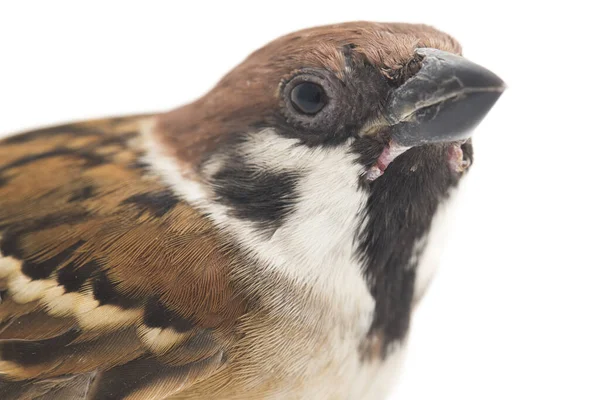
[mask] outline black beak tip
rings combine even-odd
[[[469,138],[474,130],[486,116],[503,93],[503,88],[497,90],[483,91],[466,94],[463,98],[450,101],[443,105],[443,113],[431,118],[426,125],[430,135],[426,140],[428,142],[441,142],[463,140]]]

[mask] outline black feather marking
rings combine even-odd
[[[8,137],[2,140],[3,144],[21,144],[38,139],[42,139],[51,136],[62,134],[74,136],[91,136],[101,134],[103,132],[95,128],[87,127],[83,125],[75,123],[76,124],[70,124],[50,127],[27,132]]]
[[[36,154],[28,155],[13,161],[1,167],[0,168],[0,172],[2,172],[14,168],[19,167],[48,158],[67,156],[78,158],[85,160],[84,168],[91,168],[106,163],[107,161],[105,157],[91,151],[70,149],[63,147],[59,147],[48,151]]]
[[[0,356],[2,360],[12,362],[24,369],[30,369],[26,372],[39,379],[59,379],[63,374],[75,371],[84,373],[109,368],[116,362],[126,362],[142,355],[143,351],[134,328],[130,327],[95,337],[86,337],[82,335],[83,331],[73,329],[61,335],[48,339],[31,341],[25,340],[0,340]]]
[[[212,184],[219,201],[230,207],[232,215],[238,218],[253,221],[266,230],[275,231],[283,222],[285,217],[291,213],[299,197],[297,189],[298,182],[301,176],[299,172],[275,172],[259,170],[238,158],[229,162],[212,177]]]
[[[92,260],[81,266],[77,266],[75,262],[71,262],[59,270],[58,274],[58,283],[64,287],[66,292],[74,292],[82,288],[83,284],[95,274],[100,271],[100,266],[96,260]]]
[[[42,261],[25,260],[20,268],[22,272],[33,280],[42,279],[47,279],[57,267],[68,260],[78,248],[82,246],[85,242],[80,240],[58,254],[46,260]]]
[[[125,309],[135,307],[141,302],[134,297],[118,292],[115,286],[115,283],[111,282],[107,275],[104,271],[101,270],[96,273],[92,279],[92,287],[94,298],[102,305],[110,304],[111,305],[115,305]]]
[[[179,332],[184,332],[193,328],[193,322],[186,319],[178,315],[173,311],[168,309],[157,297],[152,297],[147,300],[144,310],[144,324],[151,328],[163,328],[172,327]]]
[[[30,219],[24,219],[19,223],[21,224],[18,228],[11,232],[3,232],[3,242],[5,237],[12,236],[17,236],[32,232],[38,231],[59,226],[65,224],[73,224],[81,222],[86,219],[90,214],[86,211],[80,211],[76,212],[64,213],[60,212],[46,215],[42,218]],[[0,229],[11,228],[11,225],[0,220]],[[16,241],[15,237],[7,240]],[[8,254],[3,252],[6,256]]]
[[[9,232],[4,232],[0,240],[0,254],[5,257],[11,256],[18,259],[22,259],[23,258],[22,254],[22,250],[20,249],[18,235],[8,231]]]
[[[113,145],[118,145],[123,148],[128,148],[128,141],[139,135],[139,132],[135,131],[130,131],[117,134],[119,135],[104,136],[99,141],[86,146],[82,149],[91,150],[99,147]]]
[[[3,223],[0,219],[0,230],[5,229],[0,240],[0,253],[4,256],[10,256],[20,260],[28,260],[26,252],[21,247],[21,239],[29,233],[55,227],[64,224],[68,224],[80,222],[88,216],[87,212],[80,212],[65,214],[61,213],[51,214],[39,219],[29,220],[22,221],[19,229],[11,230],[12,224]],[[23,272],[30,271],[32,279],[40,279],[47,278],[49,275],[58,265],[52,266],[49,259],[38,271],[35,271],[35,265],[40,263],[30,262],[24,266]],[[32,277],[39,275],[39,278]]]
[[[96,188],[92,185],[90,184],[74,190],[72,195],[69,199],[68,202],[76,202],[84,200],[91,198],[95,195]]]
[[[72,124],[62,125],[35,130],[8,137],[3,140],[5,144],[19,144],[38,139],[42,139],[48,137],[61,134],[65,134],[73,136],[92,136],[102,134],[103,132],[97,128],[89,127],[76,123]]]
[[[383,356],[385,357],[387,347],[392,343],[403,339],[409,327],[415,280],[415,265],[410,264],[416,242],[427,233],[439,203],[447,197],[449,189],[457,184],[459,177],[451,173],[447,163],[447,145],[428,145],[411,149],[391,163],[383,175],[368,185],[370,192],[367,204],[367,220],[360,238],[360,250],[364,257],[365,274],[375,301],[375,314],[370,330],[370,335],[379,335],[383,345]]]
[[[151,166],[148,162],[143,161],[139,159],[136,160],[127,165],[127,168],[132,169],[149,170]]]
[[[180,380],[182,385],[177,385],[177,389],[174,388],[171,394],[188,385],[192,384],[203,371],[209,372],[212,365],[218,365],[221,361],[221,354],[216,354],[211,357],[197,362],[183,365],[173,366],[168,366],[155,359],[145,358],[141,358],[111,369],[102,373],[97,377],[91,390],[90,400],[103,400],[122,399],[144,388],[148,387],[161,381],[165,382],[168,381]]]
[[[171,191],[160,191],[158,192],[150,192],[135,195],[123,200],[122,204],[134,204],[140,208],[140,209],[147,210],[152,213],[156,217],[161,217],[163,216],[176,206],[179,201]]]
[[[59,351],[69,344],[80,335],[80,330],[73,329],[69,331],[53,338],[35,341],[21,340],[0,340],[0,358],[4,361],[9,361],[26,367],[32,365],[41,364],[53,360],[56,356],[56,352]]]

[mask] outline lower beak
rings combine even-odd
[[[387,107],[386,118],[392,126],[392,137],[394,141],[403,146],[409,147],[429,143],[466,140],[492,107],[505,89],[503,81],[496,75],[490,71],[457,55],[431,48],[421,48],[416,50],[416,56],[422,57],[422,65],[419,71],[393,92]]]

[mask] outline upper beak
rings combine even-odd
[[[409,147],[428,143],[457,141],[467,139],[475,127],[479,124],[501,95],[505,88],[504,82],[496,75],[490,71],[457,55],[431,48],[421,48],[416,50],[416,54],[422,57],[422,67],[418,72],[393,92],[387,106],[386,117],[392,128],[392,139],[401,145]]]

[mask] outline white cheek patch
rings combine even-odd
[[[259,226],[251,221],[233,217],[228,206],[214,201],[214,193],[209,185],[187,178],[177,162],[163,153],[162,149],[151,137],[151,125],[147,131],[147,160],[163,177],[172,188],[189,202],[208,214],[216,224],[230,235],[265,268],[274,270],[291,281],[309,288],[332,307],[332,314],[350,318],[365,333],[369,326],[374,303],[362,273],[361,263],[356,256],[356,238],[362,221],[368,194],[359,187],[359,178],[365,168],[356,161],[356,155],[350,151],[352,139],[342,145],[330,147],[308,147],[300,144],[297,139],[284,138],[269,129],[246,135],[247,139],[239,151],[241,156],[255,167],[274,172],[294,172],[300,176],[296,185],[298,196],[293,208],[279,225],[272,235],[264,235]],[[217,158],[215,162],[209,162],[204,172],[207,176],[226,166],[226,161]]]
[[[272,131],[262,131],[252,136],[243,156],[254,163],[271,169],[301,173],[296,190],[299,196],[291,212],[268,240],[262,240],[256,232],[245,232],[243,241],[270,267],[285,275],[295,282],[302,282],[319,293],[328,297],[328,302],[344,309],[343,314],[354,314],[358,310],[371,310],[374,304],[362,274],[360,262],[355,255],[355,240],[363,215],[368,194],[359,188],[359,177],[364,167],[355,162],[355,156],[350,151],[351,141],[339,146],[328,148],[319,147],[309,148],[298,144],[298,140],[282,138]],[[235,229],[248,228],[234,221],[222,222],[237,225]],[[367,328],[369,322],[365,320],[361,323]]]

